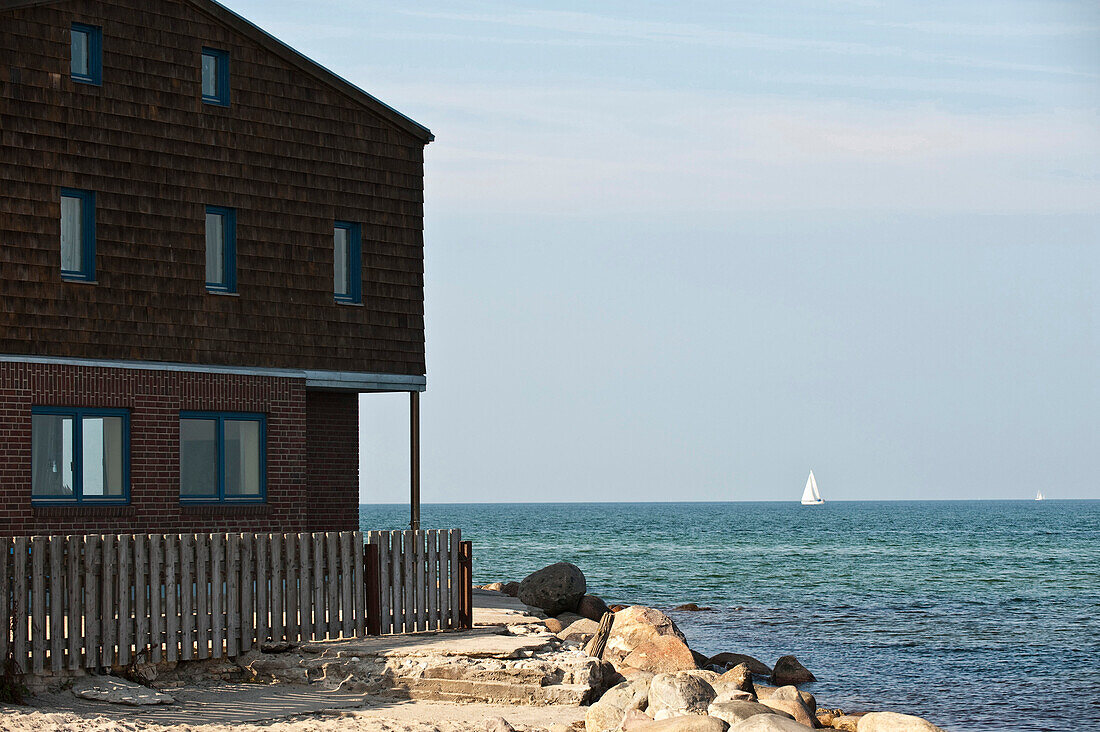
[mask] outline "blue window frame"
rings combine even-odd
[[[180,412],[180,503],[263,503],[266,499],[266,418],[263,414],[222,412],[185,412]]]
[[[96,230],[95,193],[90,191],[61,188],[61,223],[60,230],[61,274],[63,279],[75,281],[95,281]]]
[[[362,303],[361,284],[362,262],[361,257],[361,224],[337,221],[334,226],[334,295],[336,302],[348,304]]]
[[[205,215],[206,265],[206,288],[212,292],[233,293],[237,292],[236,251],[236,214],[234,209],[212,206],[207,206]]]
[[[130,418],[127,410],[51,407],[32,407],[32,503],[88,503],[127,504],[130,498]]]
[[[101,28],[77,23],[73,23],[71,27],[71,51],[70,66],[71,78],[77,82],[95,85],[102,85],[102,33]]]
[[[201,58],[201,70],[202,100],[206,103],[221,106],[230,106],[230,57],[227,51],[203,47]]]

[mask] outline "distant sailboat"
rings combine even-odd
[[[1041,490],[1038,490],[1035,499],[1037,501],[1041,501],[1045,499],[1045,497]]]
[[[811,469],[809,474],[801,501],[801,505],[821,505],[825,503],[819,492],[815,477]]]

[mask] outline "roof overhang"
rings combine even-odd
[[[196,8],[273,53],[297,68],[341,92],[402,131],[406,132],[426,145],[435,139],[430,130],[335,73],[292,48],[261,28],[215,0],[183,0]],[[58,3],[63,0],[0,0],[0,11]]]
[[[422,392],[426,390],[426,376],[414,375],[368,372],[349,372],[305,369],[287,369],[255,367],[174,363],[127,360],[93,359],[7,354],[0,354],[0,363],[20,363],[158,371],[166,371],[302,379],[307,389],[355,392]]]

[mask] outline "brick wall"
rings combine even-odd
[[[332,392],[308,392],[306,400],[307,422],[306,449],[307,483],[310,492],[307,500],[309,524],[316,530],[335,531],[358,530],[359,459],[358,454],[358,395],[354,393]]]
[[[358,442],[356,394],[308,394],[301,379],[58,365],[0,363],[0,535],[67,533],[251,531],[294,531],[354,528],[357,522]],[[33,406],[124,408],[130,410],[131,500],[128,506],[31,506],[31,410]],[[247,506],[182,506],[179,501],[179,412],[183,410],[262,412],[267,415],[267,503]],[[311,455],[320,462],[312,472],[306,469]],[[308,419],[317,420],[318,427],[307,428]],[[307,450],[307,432],[313,435]]]

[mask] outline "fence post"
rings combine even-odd
[[[364,544],[364,554],[365,612],[367,623],[367,634],[371,636],[380,636],[382,632],[381,601],[380,562],[379,546],[375,544]]]
[[[461,541],[459,550],[461,603],[460,614],[460,627],[466,629],[473,629],[472,582],[472,541]]]

